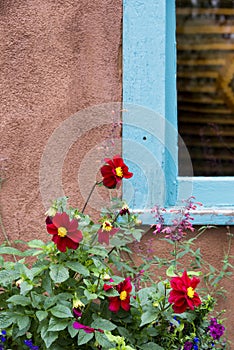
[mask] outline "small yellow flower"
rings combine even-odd
[[[112,225],[109,221],[105,221],[102,225],[102,230],[107,231],[108,231],[108,232],[112,230],[113,226]]]
[[[86,306],[80,301],[82,300],[77,299],[73,299],[73,308],[80,309],[84,307]]]

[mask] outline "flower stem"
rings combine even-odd
[[[177,252],[178,254],[177,249],[177,241],[175,241],[174,244],[174,263],[176,273],[177,271],[177,263],[178,265],[177,256]]]
[[[12,245],[8,237],[5,227],[3,223],[1,211],[0,212],[0,227],[4,236],[6,241],[7,241],[8,246],[12,246]],[[16,256],[13,253],[12,255],[13,257],[15,262],[17,262]],[[3,181],[0,177],[0,192],[1,190],[1,185]]]
[[[89,194],[87,199],[81,212],[82,213],[84,213],[84,211],[86,207],[93,192],[96,186],[97,185],[101,183],[102,182],[95,182]]]

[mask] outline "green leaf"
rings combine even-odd
[[[57,298],[56,296],[54,297],[48,297],[46,298],[44,304],[44,308],[47,310],[48,309],[57,303]]]
[[[50,313],[51,312],[53,316],[60,318],[62,318],[73,317],[73,316],[70,309],[66,306],[61,305],[58,305],[54,306],[54,307],[50,309]]]
[[[0,257],[0,266],[3,266],[4,264],[4,259],[1,255]]]
[[[20,276],[20,274],[16,271],[11,271],[3,270],[1,271],[0,272],[0,278],[1,284],[2,286],[6,286],[13,283],[11,282],[19,278]]]
[[[63,330],[67,327],[68,323],[67,320],[62,320],[58,318],[51,318],[49,322],[48,332],[49,331],[58,331]]]
[[[146,332],[147,330],[147,334],[148,334],[152,337],[153,337],[159,334],[159,330],[154,327],[147,327]]]
[[[149,342],[149,343],[142,345],[141,348],[143,350],[165,350],[164,348],[159,345],[152,342]]]
[[[45,332],[47,333],[43,334],[42,338],[45,343],[47,349],[49,349],[53,342],[58,338],[58,334],[60,333],[56,332]]]
[[[158,292],[160,298],[163,297],[165,297],[165,284],[162,282],[160,282],[157,284],[158,290],[159,294]]]
[[[88,268],[84,266],[78,262],[73,261],[69,261],[66,263],[66,267],[70,268],[71,270],[76,272],[80,274],[81,275],[85,276],[89,276],[90,274]]]
[[[93,338],[94,334],[95,333],[87,333],[83,330],[82,329],[80,330],[79,331],[77,344],[80,345],[82,345],[88,343],[88,341],[89,341]]]
[[[142,236],[142,232],[137,230],[134,230],[132,233],[133,237],[139,242],[140,241]]]
[[[107,250],[102,247],[94,247],[90,249],[89,249],[88,253],[89,251],[89,253],[94,255],[103,257],[103,258],[108,256],[108,254]]]
[[[95,331],[95,336],[96,340],[100,346],[106,349],[112,349],[110,348],[114,346],[114,343],[111,343],[108,339],[106,335],[97,331],[96,333]]]
[[[113,285],[111,284],[116,285],[124,281],[124,278],[119,276],[115,276],[117,275],[113,276],[112,277],[112,278],[114,282],[113,282],[109,284]]]
[[[146,312],[142,314],[141,321],[141,322],[140,326],[142,326],[150,323],[156,320],[158,315],[158,312],[156,311],[146,311]]]
[[[36,311],[36,315],[39,321],[41,321],[47,317],[48,316],[48,312],[46,311],[38,310],[40,311]]]
[[[50,294],[48,295],[52,295],[53,294],[53,290],[52,283],[49,273],[48,269],[47,271],[45,271],[42,281],[42,288]]]
[[[15,264],[15,268],[23,277],[28,279],[29,280],[33,280],[33,271],[32,273],[31,269],[27,268],[25,264],[19,262]]]
[[[187,274],[190,276],[197,276],[198,277],[202,275],[202,272],[200,271],[187,271]]]
[[[176,275],[175,271],[173,270],[175,270],[175,266],[171,265],[166,271],[166,275],[169,277],[175,277]]]
[[[118,327],[118,331],[121,337],[122,337],[129,340],[131,339],[132,335],[129,330],[124,327]]]
[[[24,315],[20,315],[18,314],[16,318],[18,327],[19,327],[19,330],[21,330],[29,327],[30,325],[30,318],[28,316]]]
[[[194,313],[184,312],[178,315],[180,319],[181,318],[186,320],[190,323],[192,323],[196,317],[196,314]]]
[[[137,295],[139,299],[142,306],[146,304],[148,304],[149,300],[149,296],[156,290],[152,287],[145,287],[138,291]]]
[[[10,302],[16,305],[19,305],[23,306],[30,305],[31,303],[31,301],[29,297],[27,297],[20,295],[15,295],[11,296],[8,300],[7,298],[7,302]]]
[[[14,318],[11,312],[2,312],[1,310],[0,315],[0,329],[4,329],[9,327],[14,321]]]
[[[119,293],[116,289],[112,288],[106,291],[102,291],[102,295],[104,295],[108,297],[119,296]]]
[[[93,293],[91,293],[87,290],[84,290],[84,295],[86,296],[87,300],[93,300],[97,298],[98,297],[97,294]]]
[[[74,321],[72,320],[68,325],[68,331],[71,337],[73,338],[78,334],[79,330],[74,328],[73,325]]]
[[[40,240],[32,240],[27,243],[30,248],[43,248],[45,245],[46,244],[42,241]]]
[[[37,309],[40,309],[40,305],[43,305],[44,301],[46,297],[45,296],[41,294],[37,294],[36,292],[32,292],[30,293],[32,302],[32,306]]]
[[[99,272],[103,269],[104,270],[106,269],[106,265],[99,260],[99,258],[97,258],[93,257],[92,259],[95,266],[96,267],[98,268]]]
[[[39,326],[39,331],[41,335],[41,338],[44,342],[46,346],[46,349],[50,349],[50,347],[54,341],[58,338],[59,333],[57,332],[48,332],[48,322],[47,320],[43,320]]]
[[[6,254],[20,256],[26,256],[25,253],[15,248],[7,246],[0,246],[0,254]]]
[[[51,266],[50,264],[50,276],[52,280],[56,283],[61,283],[65,281],[69,278],[69,273],[68,269],[63,266],[59,265],[52,264]]]
[[[103,330],[110,331],[114,330],[117,326],[108,320],[100,318],[96,318],[94,322],[92,322],[91,327],[97,329],[101,329]]]
[[[23,281],[22,283],[21,281],[20,288],[20,292],[22,295],[26,295],[29,291],[33,289],[33,285],[32,284],[27,282],[28,281]]]

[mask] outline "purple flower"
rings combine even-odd
[[[24,340],[24,344],[28,347],[29,347],[30,350],[39,350],[39,346],[33,345],[32,340],[33,339],[27,339],[29,340]]]
[[[208,325],[208,330],[210,333],[211,337],[215,340],[219,340],[222,335],[224,334],[225,328],[224,326],[218,323],[216,318],[211,318],[210,323],[209,327]]]
[[[96,329],[89,326],[84,325],[76,321],[73,323],[73,327],[76,329],[81,329],[85,331],[87,333],[94,333],[96,331],[103,333],[104,333],[104,331],[100,329]]]
[[[78,318],[82,316],[82,311],[78,308],[73,308],[72,310],[73,312],[73,316],[74,314],[75,318]]]
[[[193,342],[187,341],[184,343],[184,348],[182,349],[187,350],[192,350],[193,348]]]
[[[7,338],[5,337],[6,335],[6,331],[4,330],[3,329],[0,333],[1,336],[0,341],[2,343],[4,343],[5,342]],[[1,345],[3,349],[4,349],[3,345]],[[1,347],[0,349],[1,350]]]

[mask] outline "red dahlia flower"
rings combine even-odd
[[[195,277],[194,276],[191,280],[188,276],[186,271],[184,271],[182,276],[180,277],[174,277],[170,282],[172,290],[170,291],[169,300],[168,298],[169,303],[173,304],[173,309],[175,313],[183,313],[188,308],[192,310],[194,310],[194,306],[198,306],[202,303],[198,295],[195,291],[196,286],[197,286],[200,281],[201,280]]]
[[[118,155],[115,155],[112,160],[108,158],[104,159],[106,163],[106,165],[102,166],[100,170],[103,177],[103,185],[109,188],[115,188],[117,184],[121,182],[123,178],[131,178],[133,175],[133,173],[129,172],[127,167],[122,158]]]
[[[74,250],[78,248],[79,244],[83,237],[81,231],[78,230],[78,220],[74,219],[70,221],[70,219],[67,213],[63,212],[64,213],[57,213],[54,217],[50,219],[50,221],[49,222],[48,217],[46,221],[48,233],[53,235],[52,241],[57,245],[58,250],[62,251],[60,252],[65,252],[67,248],[74,249]]]
[[[105,244],[109,245],[109,241],[110,237],[111,236],[118,232],[119,230],[118,228],[114,228],[112,224],[108,221],[106,220],[102,225],[100,229],[99,229],[97,233],[98,233],[98,239],[99,243],[107,243]]]
[[[131,280],[130,277],[126,277],[124,281],[115,286],[105,284],[104,286],[104,290],[106,291],[112,288],[114,288],[119,292],[119,296],[113,297],[109,297],[109,310],[113,312],[118,312],[120,308],[120,306],[123,310],[128,311],[130,310],[130,294],[132,290]]]

